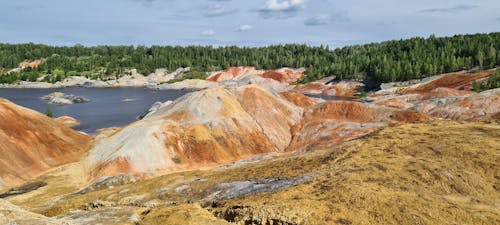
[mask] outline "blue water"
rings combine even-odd
[[[54,117],[65,116],[70,116],[79,120],[81,124],[75,129],[88,133],[93,134],[97,129],[116,126],[123,126],[137,120],[138,116],[149,108],[153,103],[158,101],[163,102],[169,100],[174,100],[187,93],[187,91],[171,90],[153,90],[141,88],[72,88],[50,89],[6,89],[0,88],[0,98],[5,98],[19,105],[44,113],[50,108],[54,113]],[[86,97],[92,101],[85,103],[61,106],[52,105],[41,99],[41,97],[53,92],[61,92]],[[123,99],[135,99],[135,101],[129,102],[124,102]]]

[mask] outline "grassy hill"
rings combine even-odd
[[[69,193],[59,188],[62,180],[51,174],[44,177],[48,184],[44,189],[37,190],[26,196],[10,197],[9,201],[48,216],[62,216],[73,210],[88,209],[89,203],[102,201],[109,205],[85,212],[90,216],[97,213],[101,216],[114,211],[115,215],[135,213],[139,224],[183,224],[188,221],[192,224],[416,224],[498,224],[500,220],[499,201],[500,197],[498,176],[500,143],[500,122],[468,122],[436,121],[422,124],[411,124],[383,129],[366,137],[330,148],[301,153],[263,156],[254,162],[250,160],[214,169],[176,173],[125,185],[99,188],[92,191],[70,195],[60,200],[44,206],[36,203],[36,196],[43,196],[47,193],[64,195]]]

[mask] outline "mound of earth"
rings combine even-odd
[[[218,165],[265,152],[277,152],[284,151],[291,139],[290,128],[300,120],[302,109],[283,99],[278,94],[274,94],[257,86],[250,85],[238,88],[233,92],[220,86],[189,94],[170,104],[163,105],[146,115],[144,119],[125,127],[108,138],[101,139],[90,151],[86,160],[92,172],[93,176],[112,175],[120,173],[132,173],[137,174],[150,173],[154,174],[187,169]]]
[[[243,67],[231,67],[227,69],[222,71],[218,71],[213,73],[206,78],[207,81],[217,82],[221,82],[235,80],[240,80],[244,79],[249,76],[256,76],[264,78],[271,79],[277,81],[281,83],[289,84],[294,83],[304,76],[304,69],[299,69],[283,68],[276,70],[256,70],[255,67],[241,66]]]
[[[293,138],[286,151],[299,151],[314,148],[330,146],[360,137],[384,127],[407,123],[421,122],[431,120],[431,118],[425,114],[411,110],[397,109],[371,104],[349,101],[327,101],[329,102],[320,103],[306,109],[302,121],[292,128]]]
[[[316,96],[325,96],[347,98],[354,98],[357,93],[364,87],[364,84],[354,81],[341,81],[333,83],[329,82],[313,82],[305,84],[299,85],[293,90],[303,93],[307,95]]]
[[[394,88],[390,90],[382,90],[370,96],[371,100],[376,104],[389,107],[401,109],[409,109],[416,110],[437,118],[469,121],[486,120],[499,117],[500,111],[500,89],[495,89],[478,93],[471,90],[472,82],[489,78],[495,71],[495,69],[477,73],[472,73],[460,72],[441,75],[422,83],[415,84],[411,86],[402,88]]]
[[[427,93],[437,88],[443,87],[448,88],[459,90],[463,90],[472,91],[472,82],[478,80],[485,79],[491,76],[497,69],[493,69],[477,73],[470,73],[462,72],[446,74],[439,77],[430,81],[404,88],[398,92],[402,94],[419,93]]]
[[[0,99],[0,156],[0,190],[4,186],[11,186],[29,180],[54,167],[67,163],[79,160],[84,154],[89,147],[91,137],[71,129],[63,124],[32,110],[16,105],[5,99]]]

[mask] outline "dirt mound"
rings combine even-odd
[[[291,139],[290,128],[300,120],[301,109],[289,102],[283,99],[277,94],[273,94],[257,86],[245,86],[237,89],[234,93],[222,87],[213,88],[189,94],[173,103],[158,109],[144,119],[126,127],[109,137],[100,140],[90,152],[87,161],[94,177],[124,173],[151,173],[155,174],[173,171],[219,165],[264,152],[283,151]]]
[[[435,89],[442,87],[459,90],[471,91],[473,90],[472,85],[472,81],[486,78],[490,76],[494,73],[496,69],[491,69],[493,70],[489,70],[477,73],[470,73],[462,72],[446,74],[438,78],[428,82],[411,87],[400,90],[399,93],[404,94],[416,93],[420,93],[424,94],[429,92]]]
[[[431,120],[430,117],[422,113],[411,110],[401,110],[370,104],[348,101],[334,101],[321,103],[306,109],[301,122],[294,126],[292,130],[293,138],[286,151],[309,150],[307,149],[330,146],[360,137],[386,126],[392,126],[407,123],[419,122]]]
[[[288,84],[293,83],[300,79],[304,74],[304,70],[300,69],[297,70],[289,68],[283,68],[276,70],[265,70],[267,71],[260,70],[256,70],[255,67],[241,66],[243,67],[231,67],[225,70],[212,73],[211,75],[206,78],[207,81],[220,82],[234,80],[241,80],[248,76],[256,76],[270,79],[278,81],[278,82]]]
[[[280,94],[286,99],[296,105],[300,107],[307,107],[315,105],[317,102],[314,100],[308,97],[303,94],[298,92],[289,91],[287,92],[281,92]]]
[[[493,119],[500,113],[500,89],[494,89],[462,98],[460,98],[451,102],[435,106],[428,113],[434,116],[446,119],[460,120],[465,121],[473,121]]]
[[[228,69],[222,71],[216,72],[206,78],[207,81],[219,82],[227,80],[231,80],[239,76],[248,71],[254,71],[256,67],[242,66],[240,67],[234,67],[226,68]]]
[[[49,169],[59,165],[79,160],[88,148],[91,140],[89,136],[73,130],[58,122],[37,112],[18,106],[4,99],[0,99],[0,156],[0,177],[4,185],[14,185],[37,176]]]
[[[331,83],[313,82],[305,84],[299,85],[295,88],[296,91],[310,95],[323,96],[332,96],[348,98],[354,98],[357,93],[359,93],[360,89],[365,85],[361,83],[353,81],[339,81],[341,82]]]
[[[304,76],[304,72],[302,71],[297,71],[287,68],[282,68],[284,69],[274,70],[269,70],[265,71],[262,75],[262,77],[266,78],[270,78],[278,81],[282,83],[293,83],[297,82],[300,78]]]

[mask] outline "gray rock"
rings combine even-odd
[[[97,209],[103,207],[108,207],[113,206],[113,203],[106,201],[97,200],[88,203],[85,209],[88,210],[92,210]]]
[[[84,189],[78,192],[78,194],[84,194],[93,191],[99,190],[106,189],[110,187],[118,186],[136,182],[138,180],[134,175],[130,174],[119,174],[119,175],[108,177],[103,177],[99,179],[91,185]]]
[[[42,99],[46,100],[50,103],[48,104],[61,105],[67,105],[77,103],[83,103],[91,101],[83,96],[69,95],[60,92],[56,92],[49,94],[42,97]]]
[[[213,189],[211,194],[202,200],[202,202],[208,202],[219,199],[230,198],[235,198],[252,194],[256,193],[267,192],[274,192],[294,186],[303,183],[311,181],[316,175],[309,173],[298,177],[292,178],[275,178],[260,180],[253,180],[238,181],[227,183],[222,183],[218,185]]]

